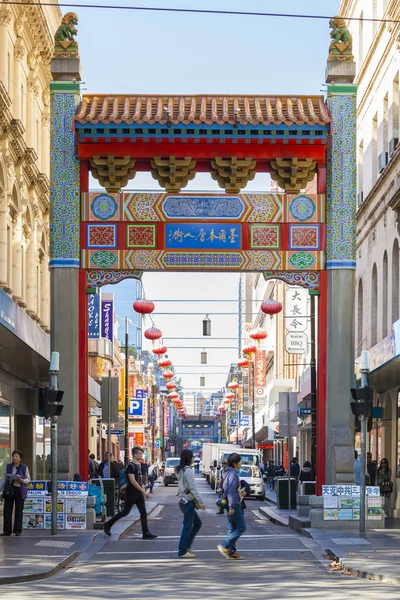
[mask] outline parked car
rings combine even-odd
[[[265,499],[265,495],[266,487],[261,471],[258,466],[243,465],[238,472],[239,479],[243,479],[249,484],[251,491],[251,496],[255,497],[263,502]]]
[[[177,484],[178,482],[177,477],[175,472],[175,468],[180,464],[180,458],[167,458],[165,462],[164,476],[163,479],[164,486],[168,486],[170,484]]]

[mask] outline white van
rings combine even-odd
[[[266,500],[265,499],[265,494],[266,490],[265,483],[263,479],[262,474],[258,466],[243,464],[238,471],[239,480],[244,480],[249,484],[251,491],[251,495],[257,498],[262,501]]]
[[[180,464],[180,458],[173,458],[171,457],[166,459],[165,463],[164,476],[163,480],[164,486],[168,486],[170,484],[177,484],[178,482],[177,477],[175,471],[176,467]]]

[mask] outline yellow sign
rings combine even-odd
[[[125,368],[121,366],[120,373],[119,393],[118,402],[118,410],[122,412],[126,411],[125,410]]]

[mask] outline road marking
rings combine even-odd
[[[97,555],[134,555],[157,554],[176,554],[178,550],[157,550],[153,551],[120,551],[98,552]],[[252,549],[240,548],[240,552],[292,552],[311,553],[311,551],[304,547],[299,549],[289,549],[285,548],[271,549],[272,548],[264,549]],[[215,552],[219,552],[219,550],[215,548],[211,548],[209,549],[194,549],[195,553]]]
[[[279,539],[283,538],[287,539],[288,538],[299,538],[299,535],[295,534],[282,534],[278,536],[275,534],[263,534],[257,535],[245,534],[239,539],[254,539],[279,538]],[[197,535],[195,539],[223,539],[227,536],[222,534],[220,535]],[[173,535],[167,536],[160,535],[156,538],[159,540],[180,539],[180,535]],[[148,545],[148,541],[144,540],[140,540],[138,541],[145,541]],[[136,534],[139,536],[140,534]]]

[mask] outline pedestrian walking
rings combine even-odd
[[[228,535],[224,542],[216,547],[225,558],[235,560],[241,560],[242,558],[236,549],[236,543],[246,530],[246,526],[243,511],[241,507],[241,499],[239,491],[240,480],[237,472],[241,466],[241,457],[238,453],[233,453],[228,456],[227,461],[228,465],[226,471],[224,479],[224,493],[228,501],[229,510],[228,517]]]
[[[376,479],[377,473],[377,467],[376,462],[372,462],[372,456],[371,452],[367,452],[367,471],[369,480],[368,484],[371,486],[375,486]]]
[[[300,475],[299,479],[300,483],[312,481],[314,481],[314,476],[310,461],[305,461],[302,469]]]
[[[220,474],[219,484],[217,492],[219,494],[219,498],[223,499],[224,497],[224,490],[223,485],[224,477],[227,466],[227,461],[223,459],[222,464],[222,468]],[[222,515],[228,508],[228,506],[226,502],[225,506],[216,505],[218,506],[218,510],[216,514]]]
[[[141,462],[141,470],[142,482],[144,486],[147,485],[148,481],[148,470],[149,468],[146,459],[142,459]]]
[[[354,473],[355,481],[356,485],[360,485],[361,475],[361,464],[359,459],[358,458],[358,454],[356,450],[355,451],[354,469]]]
[[[178,553],[178,558],[195,558],[196,556],[192,549],[193,542],[202,525],[202,522],[196,510],[200,509],[204,510],[205,506],[198,492],[195,481],[195,478],[192,466],[194,462],[193,451],[186,449],[181,452],[180,463],[176,470],[178,482],[179,507],[183,515],[183,526],[180,539]]]
[[[88,467],[89,479],[93,479],[92,478],[97,476],[97,472],[98,468],[97,465],[94,460],[94,455],[90,453],[90,448],[88,451]]]
[[[157,462],[156,462],[150,466],[148,470],[148,488],[150,493],[153,493],[154,484],[158,477],[157,468]]]
[[[111,529],[115,522],[129,514],[133,506],[136,505],[140,513],[142,530],[142,537],[147,540],[157,538],[157,536],[150,533],[148,528],[147,515],[145,503],[145,498],[149,498],[149,495],[143,487],[141,479],[141,468],[140,461],[143,455],[143,450],[136,446],[133,450],[133,460],[126,469],[126,473],[128,476],[128,481],[125,498],[124,509],[106,522],[104,525],[104,531],[107,535],[111,535]]]
[[[27,484],[31,482],[29,470],[26,464],[22,463],[23,453],[18,450],[14,450],[12,454],[12,463],[6,465],[6,470],[0,483],[0,488],[4,499],[3,532],[2,536],[11,536],[12,531],[16,536],[20,536],[22,532],[22,523],[24,503],[27,493]],[[12,522],[12,515],[15,504],[14,528]]]
[[[299,477],[301,469],[300,470],[300,466],[298,463],[298,459],[297,457],[293,457],[291,461],[290,470],[290,477],[296,478],[297,481]]]
[[[383,498],[384,496],[384,511],[386,515],[388,515],[389,503],[390,496],[393,490],[393,483],[391,479],[391,470],[389,467],[388,459],[382,458],[379,466],[377,472],[377,483],[380,488],[380,493]]]
[[[275,486],[275,481],[276,473],[275,468],[274,461],[270,460],[267,469],[268,480],[268,484],[269,486],[271,491],[273,491]]]
[[[98,470],[99,476],[102,478],[114,478],[118,482],[119,472],[118,467],[116,463],[112,454],[110,456],[110,472],[108,465],[108,452],[106,452],[104,456],[104,460],[100,464]]]

